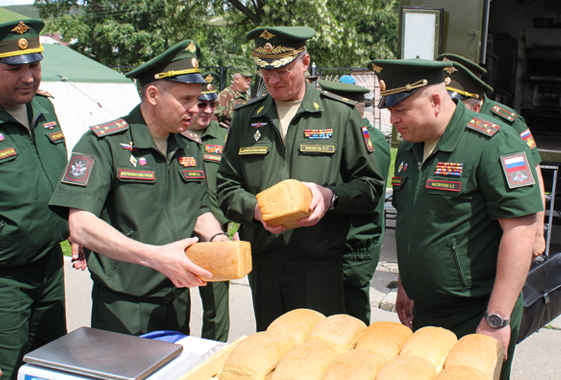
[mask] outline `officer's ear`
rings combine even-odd
[[[439,115],[442,110],[442,100],[443,100],[441,95],[437,90],[430,95],[430,101],[432,108],[433,106],[435,116]]]
[[[161,93],[160,89],[156,85],[152,84],[148,84],[150,85],[147,85],[144,92],[146,101],[152,105],[156,105],[157,103],[158,97],[159,97]]]

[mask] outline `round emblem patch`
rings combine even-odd
[[[212,90],[212,84],[208,84],[207,86],[207,90],[210,91]]]
[[[449,85],[451,81],[451,78],[450,77],[446,77],[445,80],[445,85]]]
[[[28,41],[24,38],[20,38],[18,41],[18,45],[21,50],[23,50],[27,49],[28,45]]]
[[[266,43],[264,46],[264,47],[268,53],[271,53],[273,49],[273,47],[271,43]]]
[[[386,89],[386,85],[384,81],[385,80],[380,80],[379,83],[380,85],[380,89],[383,91],[387,90]]]
[[[196,58],[192,58],[192,64],[194,68],[198,68],[199,67],[199,63],[197,59]]]

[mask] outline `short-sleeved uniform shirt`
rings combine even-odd
[[[228,219],[242,224],[240,237],[251,242],[253,255],[274,270],[296,270],[331,265],[340,260],[344,247],[349,226],[349,213],[365,213],[374,208],[382,192],[383,180],[378,172],[368,131],[360,115],[353,106],[336,100],[329,95],[320,93],[314,86],[307,84],[305,96],[289,126],[284,145],[279,130],[279,122],[273,98],[267,95],[251,101],[236,110],[217,176],[219,202]],[[327,212],[317,225],[289,230],[274,236],[253,219],[254,212],[257,202],[255,195],[281,181],[290,178],[331,187],[339,197],[335,210]]]
[[[228,219],[224,215],[218,204],[216,182],[216,177],[228,133],[228,129],[222,125],[215,121],[211,121],[211,123],[200,137],[196,136],[191,138],[192,134],[185,134],[183,135],[197,142],[203,155],[204,164],[207,180],[211,205],[211,211],[221,225],[228,223]]]
[[[512,109],[503,104],[494,101],[490,99],[485,95],[484,101],[479,114],[486,115],[490,115],[499,120],[504,125],[510,125],[520,136],[527,144],[530,150],[532,159],[534,166],[539,165],[542,161],[534,138],[530,130],[522,116],[519,115]]]
[[[51,200],[51,205],[85,210],[101,218],[126,236],[143,243],[161,245],[191,237],[198,216],[210,210],[202,156],[196,143],[173,134],[168,137],[168,150],[166,156],[157,149],[144,120],[139,105],[123,119],[94,127],[83,136],[74,149],[66,171]],[[114,291],[137,296],[165,296],[175,288],[166,276],[148,267],[118,261],[93,252],[88,256],[88,266],[93,278]]]
[[[499,219],[519,217],[543,210],[534,168],[529,159],[529,149],[512,128],[503,126],[498,131],[490,127],[492,137],[482,132],[489,126],[476,121],[481,115],[467,110],[463,104],[459,102],[451,120],[432,154],[422,163],[424,143],[402,142],[396,156],[395,173],[392,182],[394,191],[393,202],[397,210],[396,239],[400,277],[406,293],[418,305],[434,313],[459,311],[469,309],[474,303],[486,305],[494,283],[498,250],[502,234]]]
[[[384,206],[385,194],[383,194],[372,212],[365,214],[355,214],[351,215],[351,222],[349,232],[347,236],[346,246],[344,255],[345,259],[356,260],[375,259],[379,259],[379,254],[385,231]],[[374,148],[374,154],[378,168],[384,180],[384,190],[389,170],[391,158],[391,154],[389,144],[385,138],[384,134],[370,124],[368,119],[363,119],[366,125]]]
[[[31,133],[0,106],[0,267],[11,267],[23,265],[41,259],[57,245],[68,237],[67,214],[55,212],[48,207],[49,200],[63,172],[67,162],[67,154],[64,136],[52,105],[47,96],[37,94],[27,106]]]

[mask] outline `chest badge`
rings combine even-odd
[[[261,134],[259,130],[257,130],[253,136],[256,142],[258,141],[261,136]]]
[[[222,154],[223,146],[217,145],[205,145],[205,152],[213,154]]]
[[[463,164],[461,163],[439,162],[438,162],[436,167],[435,174],[435,175],[450,176],[454,176],[458,177],[461,176],[463,169]]]
[[[255,128],[260,128],[268,125],[268,123],[256,122],[258,123],[252,123],[251,126]]]
[[[145,166],[147,163],[147,159],[143,157],[138,160],[138,161],[141,166]]]
[[[43,125],[45,129],[50,129],[52,130],[57,124],[56,120],[51,122],[45,123]]]
[[[181,165],[185,167],[194,167],[198,164],[197,163],[194,157],[179,157],[178,160]]]
[[[304,134],[306,138],[311,139],[329,139],[332,137],[333,133],[333,129],[305,129]]]
[[[137,151],[140,149],[136,147],[134,147],[132,142],[131,142],[128,144],[120,143],[120,144],[123,148],[132,152],[133,151]]]
[[[0,141],[1,143],[4,139],[5,138],[3,134],[0,133]]]
[[[129,161],[135,168],[137,165],[137,160],[131,153],[130,159],[129,157]]]

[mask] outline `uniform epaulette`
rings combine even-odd
[[[265,99],[268,94],[269,93],[264,93],[259,96],[243,102],[243,103],[236,104],[233,108],[233,110],[236,110],[244,107],[258,102]]]
[[[355,106],[358,102],[335,94],[325,90],[322,90],[321,93],[326,96],[333,99],[343,103],[347,104],[351,106]]]
[[[38,95],[45,96],[43,97],[53,98],[54,100],[54,96],[48,92],[44,90],[40,89],[38,89],[36,93]]]
[[[196,134],[188,130],[185,131],[181,133],[181,135],[189,139],[198,143],[198,144],[202,144],[203,142],[199,135]]]
[[[129,124],[123,119],[118,119],[113,121],[103,124],[92,126],[90,128],[95,135],[99,138],[110,135],[125,131],[129,128]]]
[[[228,130],[230,130],[230,125],[229,127],[226,123],[222,122],[219,122],[219,125],[224,128]]]
[[[491,137],[495,135],[501,127],[501,125],[488,120],[483,119],[478,117],[474,117],[468,122],[467,127],[471,129]]]
[[[508,121],[511,123],[515,121],[518,117],[519,116],[515,113],[502,107],[496,104],[491,108],[491,112],[495,115],[499,116],[499,117]]]

